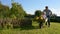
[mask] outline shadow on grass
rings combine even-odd
[[[24,26],[26,27],[21,27],[20,31],[21,30],[29,30],[36,29],[40,29],[39,26]]]
[[[29,30],[36,29],[40,29],[39,26],[23,26],[21,27],[16,27],[12,28],[15,29],[18,30],[16,29],[21,30]],[[0,31],[4,29],[2,28],[0,28]],[[7,29],[9,29],[8,27]]]

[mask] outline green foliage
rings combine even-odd
[[[30,19],[21,19],[20,27],[21,25],[21,27],[28,26],[32,26],[32,20]]]
[[[41,10],[36,10],[35,12],[35,16],[38,16],[38,18],[41,14]]]
[[[9,13],[9,7],[2,4],[0,4],[0,17],[4,16],[2,17],[8,17]]]
[[[12,2],[12,7],[10,9],[8,6],[1,4],[0,5],[0,18],[8,18],[6,17],[13,18],[25,18],[23,17],[27,14],[26,13],[23,9],[21,5],[22,4],[19,4],[15,2],[13,4]]]
[[[24,17],[26,13],[25,12],[20,4],[16,3],[12,3],[12,7],[10,13],[12,16],[13,14],[17,17],[15,18],[20,18]]]
[[[13,13],[10,18],[16,19],[16,17]]]

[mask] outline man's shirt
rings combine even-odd
[[[52,14],[53,13],[49,10],[44,10],[43,12],[47,15],[45,16],[49,16],[49,18]]]

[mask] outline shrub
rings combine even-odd
[[[30,19],[22,19],[20,23],[20,26],[32,26],[32,20]]]
[[[12,28],[25,26],[32,26],[32,20],[30,19],[15,19],[7,18],[3,18],[5,19],[1,19],[0,22],[0,26],[3,28]]]

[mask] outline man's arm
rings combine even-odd
[[[51,10],[49,14],[50,14],[51,17],[52,15],[52,11]]]

